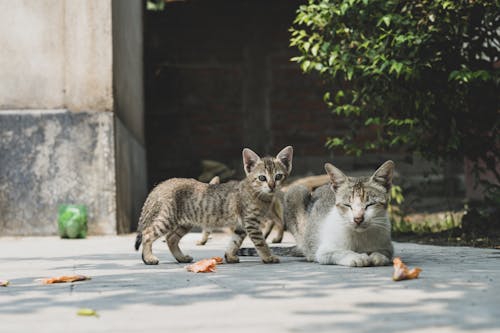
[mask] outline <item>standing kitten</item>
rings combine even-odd
[[[242,150],[243,162],[246,178],[239,182],[232,182],[220,184],[210,184],[202,183],[193,179],[182,179],[176,178],[168,180],[158,185],[148,196],[142,210],[135,245],[136,251],[143,242],[142,258],[145,264],[158,264],[158,259],[152,254],[152,243],[162,235],[166,235],[167,243],[171,252],[178,262],[191,262],[193,258],[183,254],[178,245],[181,238],[195,225],[205,228],[230,226],[235,229],[229,246],[225,254],[226,262],[231,263],[239,262],[237,252],[246,235],[250,237],[264,263],[276,263],[280,260],[272,255],[261,232],[260,224],[269,209],[275,194],[292,169],[293,148],[289,145],[277,154],[276,158],[266,157],[261,159],[258,155],[249,149]]]
[[[315,261],[321,264],[334,264],[348,266],[377,266],[390,264],[393,253],[393,246],[391,240],[391,227],[387,212],[387,206],[393,174],[394,166],[393,161],[387,161],[370,177],[348,177],[338,169],[329,163],[325,164],[325,169],[331,180],[331,184],[320,187],[311,194],[305,186],[295,186],[289,189],[285,197],[285,224],[295,237],[298,248],[309,261]]]

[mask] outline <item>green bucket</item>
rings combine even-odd
[[[58,226],[59,234],[61,238],[85,238],[87,234],[87,209],[85,205],[80,205],[68,204],[66,205],[60,205],[58,212]]]

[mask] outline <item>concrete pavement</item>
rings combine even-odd
[[[198,274],[187,272],[182,264],[176,263],[161,241],[155,243],[155,252],[160,259],[159,266],[145,266],[140,259],[140,253],[133,251],[134,235],[109,237],[93,237],[83,240],[62,240],[56,237],[24,238],[0,238],[0,279],[9,279],[12,285],[0,289],[0,332],[148,332],[154,330],[169,332],[356,332],[500,332],[500,250],[428,246],[395,243],[396,253],[410,266],[420,266],[423,270],[420,279],[398,282],[391,281],[392,267],[349,268],[308,263],[301,258],[283,258],[280,264],[264,265],[255,257],[246,257],[238,264],[217,266],[217,273]],[[196,260],[222,254],[228,239],[228,235],[216,234],[204,248],[194,244],[201,234],[186,235],[180,246]],[[69,284],[43,285],[36,279],[67,274],[82,274],[91,276],[93,280]],[[84,307],[96,309],[100,318],[76,316],[77,309]],[[291,237],[286,234],[285,245],[292,245]]]

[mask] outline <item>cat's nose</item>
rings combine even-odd
[[[362,216],[358,217],[356,217],[354,218],[354,222],[358,225],[359,225],[364,221],[364,217]]]
[[[268,185],[270,189],[270,190],[274,190],[276,186],[275,182],[269,182]]]

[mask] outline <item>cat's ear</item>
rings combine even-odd
[[[290,174],[292,167],[293,151],[293,147],[291,146],[287,146],[278,153],[276,157],[286,168],[287,169],[287,173]]]
[[[394,167],[395,165],[393,161],[389,160],[388,160],[379,167],[372,176],[371,180],[383,186],[388,190],[391,188],[394,171]]]
[[[247,148],[244,148],[242,152],[243,160],[243,164],[245,172],[247,175],[252,171],[254,167],[260,159],[260,158],[256,153],[251,150]]]
[[[337,191],[337,188],[348,180],[348,177],[340,170],[331,164],[327,162],[324,166],[326,172],[329,176],[332,184],[332,188]]]

